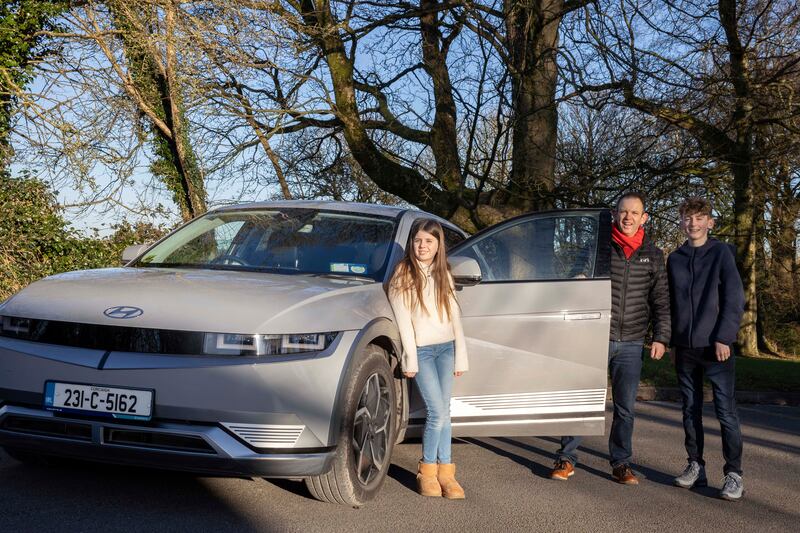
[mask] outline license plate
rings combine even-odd
[[[55,382],[47,382],[45,390],[45,408],[52,411],[60,411],[99,416],[137,420],[150,420],[152,415],[153,391],[149,390],[122,388],[97,385],[90,385]]]

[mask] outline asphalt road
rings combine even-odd
[[[416,464],[420,451],[419,442],[405,443],[395,449],[390,475],[379,497],[363,509],[344,508],[311,500],[302,482],[207,478],[172,473],[80,464],[55,467],[21,465],[0,452],[0,532],[51,531],[59,532],[98,531],[417,531],[501,532],[516,531],[800,531],[800,407],[740,406],[745,442],[744,461],[746,494],[743,501],[732,503],[715,498],[723,476],[719,427],[709,406],[706,411],[708,488],[689,491],[671,487],[671,478],[684,467],[683,435],[677,403],[639,403],[635,438],[635,469],[642,478],[640,486],[621,486],[610,480],[605,437],[587,438],[581,451],[582,465],[567,483],[546,479],[558,445],[555,438],[488,438],[460,440],[454,444],[454,455],[468,499],[459,501],[419,497],[413,490]]]

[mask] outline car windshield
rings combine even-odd
[[[151,249],[132,266],[141,267],[190,268],[349,276],[359,276],[382,281],[393,239],[396,221],[389,217],[297,208],[227,211],[210,213],[184,226]]]

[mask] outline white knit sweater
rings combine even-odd
[[[400,334],[403,347],[403,355],[401,359],[401,364],[403,372],[418,372],[417,347],[443,343],[453,341],[455,345],[455,371],[462,372],[468,370],[468,360],[459,307],[455,299],[451,294],[451,318],[443,311],[441,320],[439,316],[435,295],[435,282],[428,272],[428,268],[423,267],[426,282],[423,287],[423,300],[428,313],[419,305],[412,311],[402,293],[394,286],[389,287],[389,300],[392,307]]]

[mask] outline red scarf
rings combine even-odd
[[[640,226],[637,232],[633,236],[629,237],[620,230],[616,224],[612,224],[612,238],[622,249],[625,256],[629,259],[636,250],[642,245],[644,237],[644,227]]]

